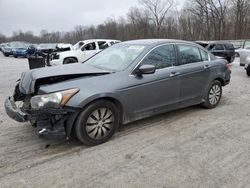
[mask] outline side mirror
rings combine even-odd
[[[156,70],[156,67],[153,65],[143,65],[141,66],[137,69],[136,74],[140,76],[144,74],[154,74]]]

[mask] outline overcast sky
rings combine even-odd
[[[69,31],[73,29],[77,25],[96,25],[101,23],[109,17],[113,17],[117,18],[120,16],[125,16],[131,6],[138,6],[138,0],[0,0],[0,33],[10,36],[13,33],[11,32],[20,30],[25,31],[32,31],[36,34],[39,34],[42,29],[45,29],[49,31]]]

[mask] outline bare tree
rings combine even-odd
[[[150,14],[150,18],[153,22],[155,24],[156,30],[156,36],[159,37],[161,28],[162,28],[163,23],[169,11],[173,8],[174,4],[174,0],[139,0],[139,1]]]
[[[250,4],[249,0],[234,0],[233,3],[234,5],[232,11],[233,9],[234,15],[235,28],[234,37],[237,38],[244,38],[246,35],[248,22],[247,17],[248,19],[250,8]]]
[[[111,18],[106,19],[106,21],[96,26],[84,26],[80,25],[75,27],[72,31],[66,32],[49,32],[45,30],[41,31],[39,36],[35,36],[32,32],[14,31],[12,37],[5,37],[4,35],[0,35],[0,42],[17,40],[37,43],[44,42],[60,42],[75,43],[78,41],[93,38],[109,38],[118,39],[123,41],[132,39],[151,38],[157,37],[160,38],[173,38],[189,40],[206,40],[237,39],[250,38],[250,0],[186,0],[185,6],[180,10],[175,10],[174,0],[139,0],[139,1],[143,7],[131,7],[128,12],[126,17],[120,17],[119,19]]]

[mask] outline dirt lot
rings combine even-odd
[[[220,187],[231,188],[244,187],[250,187],[250,79],[246,75],[244,69],[235,62],[233,66],[233,71],[231,84],[225,88],[221,103],[216,109],[208,110],[195,106],[158,116],[121,127],[120,131],[116,133],[112,140],[102,145],[94,147],[83,146],[75,140],[68,144],[61,140],[46,140],[40,139],[36,136],[32,127],[27,124],[21,124],[9,119],[5,113],[3,104],[6,97],[12,93],[16,81],[20,76],[21,72],[28,69],[27,59],[4,58],[1,53],[0,58],[1,69],[0,74],[0,104],[0,159],[0,187],[95,187],[167,187],[193,187],[209,187],[213,188]]]

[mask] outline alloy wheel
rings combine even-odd
[[[110,131],[111,131],[113,126],[114,126],[114,116],[111,110],[107,108],[100,108],[98,109],[97,109],[90,114],[86,122],[86,131],[89,137],[95,140],[99,140],[104,138],[109,135]]]
[[[212,86],[209,93],[209,101],[211,105],[215,105],[219,102],[221,95],[221,87],[218,85],[216,84]]]

